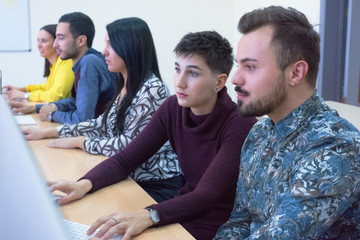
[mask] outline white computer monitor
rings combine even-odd
[[[46,182],[34,156],[29,147],[19,127],[16,123],[13,115],[3,95],[0,94],[0,239],[9,240],[14,239],[61,240],[68,239],[62,221],[61,214],[48,189]]]

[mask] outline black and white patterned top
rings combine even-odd
[[[122,133],[118,133],[115,127],[118,102],[120,99],[120,94],[109,112],[106,124],[103,124],[103,114],[97,118],[73,125],[65,124],[56,128],[60,137],[67,137],[86,136],[84,143],[84,150],[92,154],[100,154],[108,156],[112,156],[125,147],[143,130],[161,104],[164,102],[169,95],[169,91],[164,82],[153,76],[147,80],[134,98],[131,104],[126,111],[124,129]],[[152,157],[129,175],[136,181],[146,181],[172,178],[181,174],[181,172],[176,155],[171,147],[169,142],[166,142],[160,150]]]

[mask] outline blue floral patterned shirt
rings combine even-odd
[[[251,130],[243,146],[241,157],[240,170],[234,207],[230,218],[224,225],[220,227],[214,239],[360,239],[360,211],[359,207],[360,191],[360,135],[358,130],[346,120],[339,117],[336,111],[329,108],[315,90],[313,96],[282,120],[275,124],[269,118],[259,121]]]

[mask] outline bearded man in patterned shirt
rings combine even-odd
[[[235,202],[231,217],[218,231],[215,239],[360,239],[360,213],[359,209],[360,181],[360,135],[358,130],[326,105],[316,90],[316,81],[320,57],[319,36],[307,19],[305,15],[295,9],[272,6],[262,9],[258,9],[244,15],[239,22],[238,29],[243,34],[238,44],[236,60],[238,67],[231,80],[236,87],[239,112],[245,116],[268,116],[254,125],[245,142],[242,149],[239,177]]]

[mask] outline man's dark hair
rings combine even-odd
[[[238,24],[238,30],[244,34],[251,32],[265,26],[271,26],[274,30],[272,40],[272,44],[279,69],[283,71],[291,64],[301,60],[307,61],[309,68],[307,75],[307,81],[311,86],[315,87],[319,67],[320,55],[320,38],[318,33],[313,28],[304,14],[293,8],[285,8],[278,6],[271,6],[261,9],[257,9],[242,16]]]
[[[228,40],[222,37],[221,35],[214,31],[202,31],[204,32],[189,33],[185,35],[177,45],[174,50],[177,57],[181,56],[185,56],[198,55],[204,58],[205,61],[213,73],[225,74],[229,75],[232,68],[234,62],[234,58],[232,52],[232,48]]]
[[[71,13],[65,14],[59,19],[59,23],[64,22],[69,23],[69,30],[71,33],[74,39],[81,35],[85,35],[87,38],[87,44],[88,48],[91,48],[92,46],[93,41],[95,33],[95,27],[93,21],[86,15],[80,12],[75,12]]]

